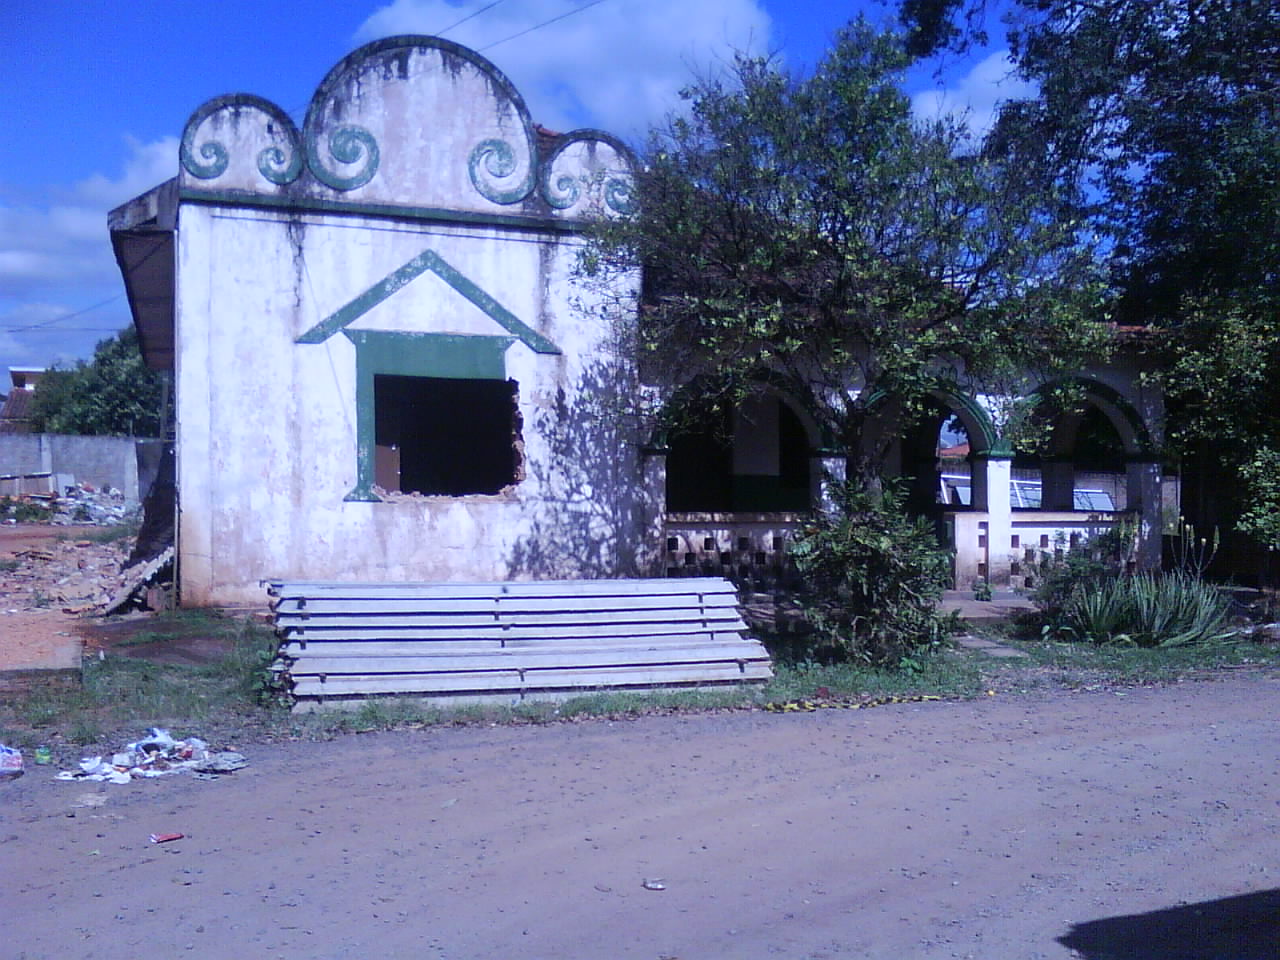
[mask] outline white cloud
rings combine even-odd
[[[148,144],[125,138],[126,155],[122,171],[116,178],[100,173],[53,191],[47,204],[0,205],[0,368],[14,364],[68,363],[91,354],[95,343],[128,323],[128,310],[108,234],[107,215],[112,208],[174,176],[177,171],[178,141],[171,136]],[[32,327],[79,311],[120,294],[119,299],[66,322]]]
[[[150,143],[143,143],[130,136],[125,136],[125,142],[129,149],[123,174],[119,178],[111,179],[101,174],[95,174],[75,185],[75,194],[86,204],[105,212],[177,175],[178,171],[178,138],[170,136]]]
[[[486,51],[485,47],[582,6],[585,0],[529,0],[520,4],[500,5],[445,33],[446,38],[481,52],[506,73],[528,102],[534,120],[559,131],[587,124],[630,138],[642,137],[648,127],[679,106],[678,92],[695,74],[729,60],[736,49],[754,54],[768,50],[772,21],[758,0],[608,0]],[[396,0],[372,14],[357,31],[358,42],[404,33],[434,34],[486,5],[489,0],[464,0],[460,5],[439,0]]]
[[[984,136],[991,128],[1000,104],[1008,100],[1035,96],[1036,86],[1014,75],[1014,65],[1007,50],[991,54],[976,64],[970,72],[948,87],[921,91],[912,95],[912,110],[920,118],[933,118],[947,113],[964,116],[967,120],[971,134],[977,138]]]
[[[118,273],[110,247],[106,218],[109,210],[177,174],[177,138],[168,137],[148,144],[126,137],[128,152],[122,174],[114,178],[98,173],[60,191],[59,201],[46,206],[0,206],[0,299],[59,294],[69,288],[100,288],[118,281]]]

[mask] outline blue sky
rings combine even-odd
[[[877,0],[595,0],[280,0],[193,2],[185,0],[5,0],[0,5],[0,129],[6,133],[0,163],[0,392],[8,392],[7,367],[67,364],[91,356],[94,344],[131,322],[106,231],[106,211],[177,173],[177,138],[189,113],[210,97],[240,91],[267,97],[300,118],[315,86],[333,64],[361,43],[395,33],[437,33],[481,51],[511,78],[527,99],[534,119],[556,130],[588,125],[633,137],[671,108],[692,67],[714,66],[736,49],[776,53],[795,69],[818,61],[834,31],[860,12],[874,21],[891,17],[890,8]],[[940,82],[922,68],[907,81],[919,110],[968,107],[979,126],[1000,94],[1012,90],[1001,51],[993,49],[950,64]]]

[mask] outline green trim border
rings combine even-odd
[[[1133,442],[1136,449],[1125,451],[1125,460],[1135,459],[1140,462],[1145,460],[1158,462],[1160,458],[1151,439],[1150,432],[1142,416],[1129,400],[1115,388],[1099,380],[1084,376],[1056,378],[1039,386],[1028,394],[1028,398],[1036,397],[1057,385],[1072,385],[1082,389],[1086,395],[1110,405],[1125,419],[1133,433]]]
[[[506,379],[505,352],[516,341],[514,337],[352,330],[343,330],[344,335],[352,342],[356,351],[357,485],[343,498],[347,502],[382,502],[374,491],[375,473],[376,419],[374,382],[377,375],[410,376],[456,379]]]
[[[208,205],[273,210],[293,215],[304,214],[339,214],[372,218],[431,223],[448,223],[515,228],[531,231],[576,234],[592,229],[589,222],[537,216],[483,213],[442,208],[384,204],[356,203],[322,198],[182,188],[177,196],[180,201]]]
[[[989,414],[972,398],[955,390],[944,384],[940,383],[926,391],[932,396],[944,402],[955,412],[962,412],[974,420],[980,431],[980,437],[970,436],[971,453],[1000,459],[1011,458],[1013,454],[1012,446],[1006,439],[1001,437]],[[892,399],[891,393],[879,387],[867,395],[866,410],[873,414],[880,407]]]

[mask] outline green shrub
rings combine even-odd
[[[48,520],[52,514],[52,509],[45,505],[25,499],[6,496],[0,496],[0,519],[11,519],[19,523],[36,522],[42,522]]]
[[[1120,643],[1143,647],[1169,647],[1227,639],[1236,632],[1228,626],[1230,600],[1221,590],[1185,573],[1178,572],[1167,574],[1144,574],[1118,578],[1104,584],[1078,587],[1064,609],[1063,625],[1080,638],[1099,644]]]
[[[808,657],[823,661],[862,661],[870,664],[896,666],[916,652],[942,641],[953,630],[954,617],[941,615],[936,607],[951,578],[950,553],[940,546],[927,520],[907,517],[903,509],[905,490],[892,485],[881,491],[867,491],[848,484],[838,490],[836,508],[807,525],[790,549],[803,583],[802,605],[814,631]]]
[[[1059,534],[1054,553],[1043,556],[1039,564],[1037,581],[1031,596],[1046,622],[1052,624],[1060,622],[1068,605],[1079,591],[1091,591],[1115,580],[1122,575],[1131,556],[1135,529],[1132,522],[1122,522],[1074,546],[1067,547],[1065,535]]]

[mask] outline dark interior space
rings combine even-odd
[[[440,495],[494,494],[517,480],[519,471],[517,385],[514,381],[479,379],[454,379],[380,375],[374,377],[376,443],[380,450],[397,450],[400,492]],[[386,481],[380,477],[381,485],[389,489]]]
[[[733,418],[729,411],[708,409],[694,424],[680,427],[671,434],[667,464],[667,510],[671,512],[755,512],[804,511],[810,507],[810,443],[802,421],[786,402],[774,398],[777,408],[777,436],[756,438],[766,445],[777,444],[778,474],[734,474],[734,439]]]

